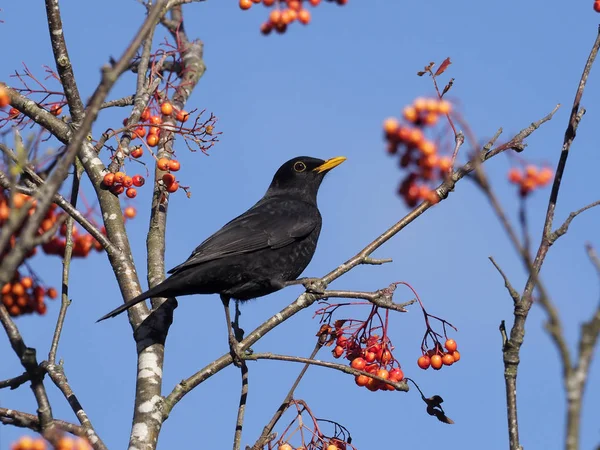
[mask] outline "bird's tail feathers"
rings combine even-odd
[[[98,322],[117,316],[131,307],[149,298],[157,296],[164,292],[164,287],[161,282],[161,284],[154,287],[134,298],[128,301],[106,314],[95,322]]]

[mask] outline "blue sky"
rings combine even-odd
[[[209,156],[189,153],[182,143],[176,146],[183,182],[192,186],[192,199],[179,194],[172,197],[167,235],[166,265],[170,268],[184,260],[198,243],[261,197],[278,165],[297,154],[319,157],[346,156],[348,160],[326,177],[318,200],[325,221],[317,252],[305,275],[321,276],[354,254],[408,211],[394,192],[403,174],[385,152],[380,123],[417,97],[433,93],[430,79],[415,75],[427,62],[453,58],[448,74],[456,79],[452,92],[466,121],[482,141],[503,126],[506,138],[548,113],[558,102],[564,105],[552,121],[533,134],[524,156],[534,162],[556,164],[578,79],[596,34],[598,19],[590,1],[419,2],[350,0],[344,8],[325,3],[313,11],[313,21],[308,27],[294,26],[283,36],[262,37],[257,29],[268,13],[261,5],[240,12],[236,1],[210,1],[185,7],[187,34],[204,39],[207,72],[190,99],[190,105],[216,113],[223,136]],[[416,288],[429,311],[456,324],[461,363],[436,373],[415,367],[424,325],[418,309],[392,317],[391,336],[406,374],[416,380],[427,394],[442,394],[447,414],[457,423],[449,427],[428,416],[417,393],[375,393],[356,388],[351,377],[312,367],[297,392],[319,416],[340,422],[350,430],[358,449],[390,447],[427,448],[443,442],[445,449],[506,449],[507,445],[501,340],[497,327],[503,318],[512,324],[512,303],[487,257],[493,255],[519,289],[525,280],[522,266],[478,189],[464,180],[448,200],[430,210],[375,254],[395,261],[383,267],[360,267],[335,282],[331,288],[374,290],[403,279]],[[75,392],[109,448],[123,448],[128,440],[135,375],[135,349],[125,317],[95,325],[95,320],[122,301],[105,256],[95,254],[74,266],[70,291],[73,300],[58,353]],[[564,399],[556,350],[543,330],[543,313],[535,307],[530,314],[519,374],[521,442],[528,449],[556,448],[564,435]],[[123,50],[143,18],[138,2],[62,2],[66,37],[83,98],[90,96],[98,81],[100,65]],[[598,280],[582,248],[588,240],[598,248],[599,211],[592,210],[576,220],[568,233],[551,250],[542,274],[562,317],[570,348],[575,349],[579,327],[598,303]],[[230,367],[195,390],[174,409],[161,434],[159,448],[230,448],[239,390],[239,372]],[[226,332],[220,303],[216,296],[182,298],[167,343],[164,391],[227,351]],[[599,198],[593,184],[598,172],[599,76],[594,68],[582,103],[587,109],[570,156],[557,211],[558,224],[572,211]],[[4,80],[24,62],[41,77],[44,65],[52,63],[43,5],[8,1],[2,6],[0,32],[5,44],[0,79]],[[250,390],[243,443],[252,444],[284,396],[301,366],[264,361],[250,364]],[[262,340],[254,350],[308,356],[319,324],[308,309]],[[243,327],[249,331],[297,297],[301,288],[289,288],[243,307]],[[599,445],[600,435],[592,399],[600,398],[600,369],[597,359],[591,369],[583,416],[581,449]],[[34,316],[17,319],[26,342],[46,355],[59,304],[51,304],[46,318]],[[135,260],[145,286],[145,247],[150,189],[142,189],[134,203],[140,214],[129,225]],[[515,189],[504,180],[510,160],[503,155],[485,165],[507,211],[515,219],[518,205]],[[538,243],[549,190],[543,190],[527,201],[533,242]],[[31,412],[36,408],[29,388],[0,392],[0,405]],[[61,265],[57,258],[34,258],[33,265],[48,284],[59,285]],[[5,338],[0,340],[0,380],[22,372]],[[76,421],[62,395],[47,383],[56,417]],[[121,123],[127,112],[109,111],[102,113],[94,134]],[[0,449],[7,449],[22,431],[6,426],[0,429]],[[133,93],[133,75],[119,81],[110,98]],[[397,301],[411,298],[408,292],[398,291]]]

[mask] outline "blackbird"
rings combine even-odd
[[[247,211],[231,221],[197,247],[186,261],[169,271],[170,277],[147,291],[130,300],[102,317],[98,321],[113,317],[138,303],[152,297],[172,297],[195,294],[220,294],[226,311],[230,340],[230,344],[234,345],[228,306],[230,298],[243,301],[263,296],[279,290],[298,278],[313,257],[322,225],[322,219],[317,206],[317,192],[326,173],[343,162],[346,157],[337,157],[326,160],[303,156],[291,159],[279,168],[263,198]]]

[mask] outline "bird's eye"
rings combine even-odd
[[[300,161],[298,162],[296,162],[293,167],[296,172],[302,172],[306,170],[306,164]]]

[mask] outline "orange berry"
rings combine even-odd
[[[545,167],[540,170],[537,177],[538,183],[543,186],[547,185],[550,181],[552,181],[554,174],[551,168]]]
[[[279,24],[282,20],[282,13],[278,10],[274,10],[270,13],[269,17],[270,21],[274,24]]]
[[[171,115],[173,111],[173,107],[171,103],[167,102],[163,102],[161,106],[161,111],[163,115]]]
[[[114,183],[115,178],[115,174],[110,172],[106,174],[105,175],[103,179],[103,184],[108,187],[108,186],[112,186]]]
[[[51,287],[52,288],[48,288],[46,292],[46,296],[51,299],[56,299],[58,295],[57,291],[55,288]]]
[[[125,208],[124,212],[124,216],[127,218],[131,219],[135,217],[137,212],[135,208],[131,206],[129,206]]]
[[[528,165],[525,169],[525,174],[527,177],[536,178],[538,174],[538,170],[536,166],[532,165]]]
[[[59,104],[55,104],[51,106],[50,110],[51,114],[55,115],[56,116],[60,115],[62,112],[62,108]]]
[[[183,110],[179,110],[178,112],[177,110],[176,120],[182,122],[182,123],[187,121],[189,117],[189,113]]]
[[[305,25],[311,22],[311,12],[305,9],[301,9],[298,13],[298,19],[301,23]]]
[[[392,117],[388,118],[384,121],[383,126],[384,130],[387,135],[392,135],[398,132],[400,127],[399,124],[398,120],[395,118]]]
[[[35,440],[34,441],[30,450],[45,450],[46,448],[46,441],[40,438]],[[38,313],[42,314],[42,316],[45,312],[45,304],[41,304],[44,305],[43,312],[38,311]]]
[[[12,284],[12,291],[11,291],[14,296],[23,296],[25,293],[25,289],[23,285],[19,282],[16,282]]]
[[[125,176],[122,183],[124,186],[125,187],[130,187],[133,185],[133,181],[131,177],[127,176]]]
[[[2,87],[0,87],[0,108],[4,108],[10,104],[10,98],[7,91]]]
[[[447,353],[443,355],[442,360],[443,364],[446,365],[450,366],[451,365],[454,363],[454,359],[452,355],[452,354]]]
[[[30,289],[33,285],[33,281],[31,277],[23,277],[20,281],[20,282],[23,286],[26,289]]]
[[[165,171],[168,170],[169,166],[169,159],[165,158],[159,158],[157,162],[157,167],[161,170]]]
[[[387,379],[389,378],[389,371],[385,369],[379,369],[376,373],[376,375],[382,378]]]
[[[9,294],[11,291],[12,287],[11,283],[7,283],[3,285],[1,290],[0,293],[4,295],[7,294]]]
[[[135,188],[131,187],[129,187],[126,191],[126,196],[130,198],[135,198],[137,195],[137,191]]]
[[[453,339],[447,339],[444,346],[450,353],[456,351],[457,349],[457,344],[455,340]]]
[[[263,2],[262,2],[265,7],[269,7],[272,6],[275,2],[275,0],[263,0]]]
[[[145,108],[141,115],[141,119],[144,121],[148,121],[150,118],[150,112],[148,108]]]
[[[435,153],[437,149],[435,143],[431,141],[427,140],[422,140],[418,143],[418,147],[421,152],[426,156],[436,156]],[[429,166],[433,168],[433,165]],[[437,162],[437,157],[436,159],[436,164]]]
[[[240,9],[244,10],[248,10],[252,5],[252,1],[250,0],[239,0],[239,5]]]
[[[321,0],[309,0],[309,2],[313,7],[318,6],[321,2]]]
[[[172,193],[176,192],[179,188],[179,183],[175,181],[174,183],[173,183],[169,186],[167,186],[167,192]]]
[[[451,111],[452,107],[451,103],[445,100],[440,100],[437,105],[437,111],[441,114],[448,115]]]
[[[119,171],[114,174],[114,182],[117,183],[123,183],[124,179],[125,179],[125,175],[123,172]]]
[[[341,357],[344,352],[344,348],[338,345],[333,349],[332,353],[335,358],[337,358]]]
[[[438,114],[432,112],[428,112],[422,119],[422,123],[426,125],[431,126],[435,125],[438,121],[439,117]]]
[[[278,446],[278,450],[293,450],[292,446],[287,443],[284,443]]]
[[[288,8],[290,8],[290,9],[298,12],[299,11],[302,9],[301,1],[297,0],[289,0],[288,3]]]
[[[368,376],[364,375],[357,375],[355,378],[355,382],[358,386],[362,386],[360,387],[366,386],[370,378]]]
[[[156,115],[150,117],[150,123],[154,125],[158,125],[162,123],[162,119],[160,116]]]
[[[523,179],[523,175],[521,171],[517,168],[511,168],[508,173],[508,178],[511,183],[517,184],[521,183]]]
[[[443,363],[442,358],[439,354],[434,354],[430,359],[431,363],[431,366],[434,370],[438,370],[442,367]]]
[[[297,13],[294,11],[290,9],[286,9],[282,11],[281,16],[281,21],[285,24],[289,24],[293,22],[297,17]]]
[[[170,160],[168,164],[168,166],[169,170],[174,172],[179,171],[181,166],[178,160]]]
[[[418,128],[413,128],[411,129],[410,129],[407,142],[413,145],[418,146],[424,139],[423,131]]]
[[[426,110],[427,101],[428,100],[422,97],[419,97],[413,102],[413,106],[417,113],[418,112],[422,112]]]
[[[146,135],[146,129],[142,126],[138,126],[140,127],[136,127],[134,131],[134,134],[139,137],[142,138]]]
[[[139,158],[143,155],[143,151],[142,147],[136,147],[131,150],[130,155],[134,158]]]
[[[174,175],[170,173],[167,173],[163,175],[162,180],[164,184],[168,187],[172,185],[175,181],[175,177]]]
[[[438,167],[440,168],[441,172],[445,173],[451,170],[452,166],[452,162],[450,157],[445,156],[438,159]]]
[[[410,122],[414,122],[416,121],[418,117],[418,113],[414,106],[408,106],[404,108],[403,112],[403,116],[406,120]]]
[[[154,134],[152,133],[148,135],[146,139],[147,144],[151,147],[153,147],[157,145],[159,141],[159,138],[157,134]]]
[[[454,351],[453,353],[452,351],[452,355],[455,363],[456,362],[459,361],[461,356],[459,352],[458,351]]]
[[[148,131],[149,134],[152,135],[156,135],[158,136],[160,132],[160,127],[155,126],[151,126]]]

